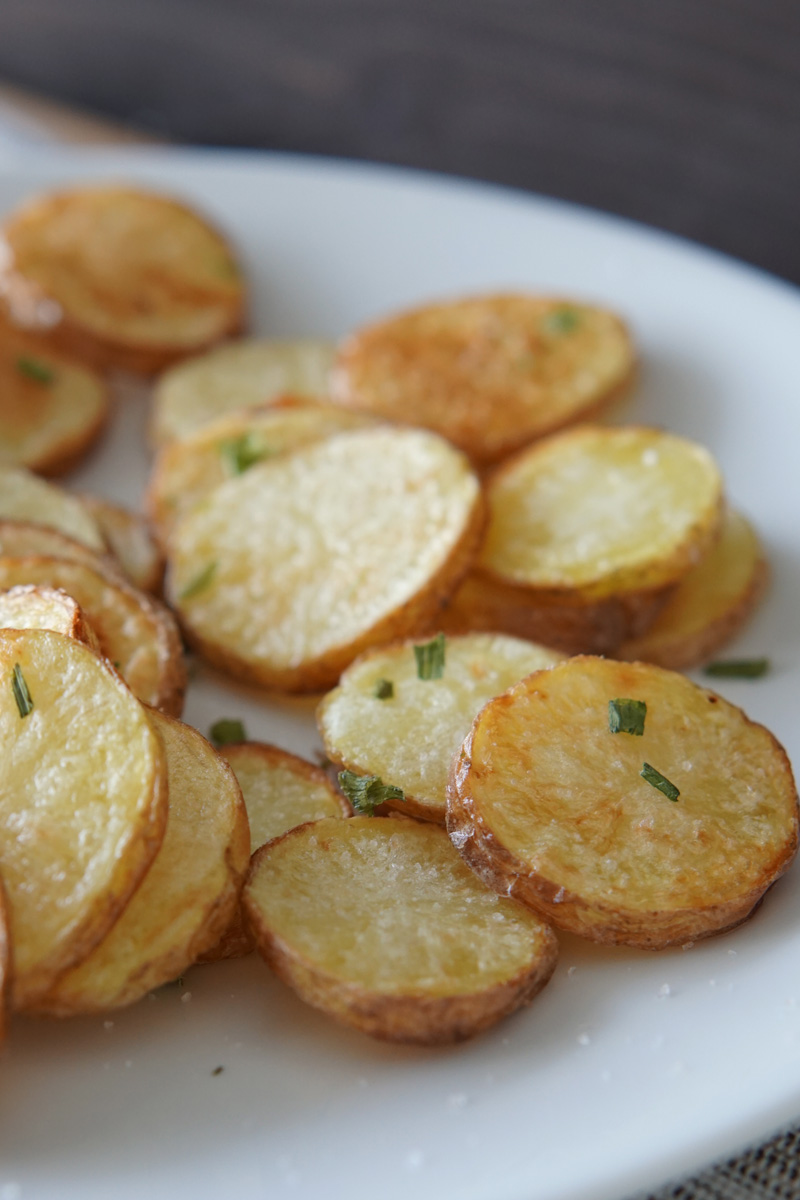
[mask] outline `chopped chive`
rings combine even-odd
[[[770,668],[770,660],[764,656],[763,658],[722,660],[711,662],[704,667],[704,673],[708,676],[738,678],[757,678],[766,674]]]
[[[216,747],[247,741],[247,736],[243,722],[239,719],[221,718],[210,727],[209,737]]]
[[[16,361],[16,366],[19,373],[36,382],[43,384],[50,384],[56,379],[56,372],[49,364],[38,358],[30,356],[20,356]]]
[[[212,561],[196,576],[192,579],[189,583],[179,594],[178,599],[182,601],[195,597],[207,588],[213,580],[217,570],[217,561]]]
[[[12,674],[12,689],[19,713],[20,718],[25,718],[34,709],[34,703],[32,699],[20,666],[17,662],[14,666]]]
[[[575,329],[580,321],[580,314],[575,310],[568,307],[564,307],[553,310],[542,319],[542,327],[547,333],[558,334],[568,333]]]
[[[677,801],[680,794],[679,789],[673,784],[663,775],[649,764],[644,762],[640,774],[647,782],[660,791],[671,801]]]
[[[645,702],[638,700],[626,698],[618,698],[608,702],[608,724],[610,733],[625,733],[640,736],[644,734],[645,719],[647,707]]]
[[[403,789],[390,785],[385,785],[378,776],[361,776],[349,770],[344,770],[338,773],[339,786],[352,805],[355,812],[361,815],[373,816],[376,807],[389,800],[406,801]]]
[[[393,681],[381,678],[376,682],[374,690],[374,696],[380,700],[386,700],[394,697],[394,686]]]
[[[441,632],[429,642],[414,646],[418,678],[425,681],[443,678],[445,663],[445,635]]]
[[[228,472],[231,476],[241,475],[251,467],[269,456],[273,451],[251,430],[236,438],[224,441],[219,444],[219,453]]]
[[[219,1065],[212,1070],[212,1076],[219,1076],[223,1072],[224,1068],[222,1065]]]

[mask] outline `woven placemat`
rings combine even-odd
[[[765,1143],[680,1183],[670,1184],[650,1196],[648,1200],[800,1200],[800,1127],[776,1135]]]

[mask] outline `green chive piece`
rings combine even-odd
[[[429,642],[414,646],[418,678],[427,681],[442,678],[445,664],[445,637],[444,633],[439,633]]]
[[[20,356],[16,361],[16,366],[19,373],[36,382],[47,385],[53,383],[56,377],[56,372],[50,365],[41,359],[30,356]]]
[[[216,747],[245,742],[247,739],[246,731],[242,721],[238,719],[222,718],[210,726],[209,737]]]
[[[222,1065],[218,1065],[218,1066],[214,1068],[212,1072],[212,1076],[219,1076],[223,1072],[224,1068]]]
[[[394,686],[393,681],[381,678],[376,683],[374,690],[374,695],[377,699],[382,700],[390,699],[394,697]]]
[[[14,666],[12,674],[12,689],[19,713],[20,718],[24,718],[30,714],[34,707],[34,703],[32,699],[20,666],[17,662]]]
[[[389,800],[405,801],[404,792],[400,788],[390,785],[385,785],[378,776],[361,776],[349,770],[344,770],[338,773],[339,786],[357,814],[373,816],[376,807]]]
[[[641,737],[644,733],[645,719],[647,707],[645,702],[628,698],[618,698],[608,702],[608,724],[610,733],[625,733]]]
[[[663,775],[649,764],[644,762],[640,774],[647,782],[660,791],[671,801],[677,801],[680,794],[679,789],[673,784]]]
[[[219,452],[229,475],[234,476],[241,475],[251,467],[274,453],[255,432],[251,430],[236,438],[221,442],[219,446]]]
[[[179,594],[178,599],[182,601],[196,597],[210,585],[217,571],[217,565],[216,561],[212,561],[196,576],[192,579],[189,583]]]
[[[543,318],[542,327],[547,333],[558,335],[568,333],[574,330],[580,322],[580,314],[575,310],[568,307],[563,307],[554,310]]]
[[[736,659],[715,661],[705,665],[704,672],[708,676],[738,678],[757,678],[766,674],[770,668],[770,660],[764,657],[753,659]]]

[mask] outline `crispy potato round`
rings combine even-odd
[[[22,468],[0,467],[0,518],[37,524],[53,529],[101,554],[106,551],[106,544],[98,525],[80,498]]]
[[[336,434],[373,423],[371,417],[327,406],[310,404],[284,408],[266,408],[246,410],[215,420],[193,434],[169,444],[161,451],[155,463],[148,488],[146,502],[149,515],[163,544],[167,544],[170,532],[177,520],[226,479],[242,474],[256,463]]]
[[[52,528],[26,521],[0,519],[0,556],[13,558],[33,556],[55,557],[83,563],[117,579],[125,580],[118,563],[107,553],[93,550],[84,544]]]
[[[159,446],[173,439],[188,437],[206,424],[239,409],[271,403],[287,394],[310,399],[321,399],[327,396],[329,375],[334,353],[333,343],[312,339],[285,341],[269,339],[245,339],[224,345],[172,368],[159,379],[155,389],[151,434],[153,445]]]
[[[147,523],[141,516],[106,500],[83,494],[82,499],[95,519],[113,555],[129,582],[143,591],[157,593],[162,585],[165,563],[162,554],[150,533]]]
[[[57,474],[72,468],[97,439],[107,419],[109,405],[107,385],[96,373],[61,356],[54,355],[48,346],[0,321],[0,464],[26,467],[44,474]]]
[[[316,714],[326,753],[332,761],[359,774],[380,776],[383,783],[401,788],[406,800],[388,802],[398,811],[444,824],[447,780],[450,766],[482,705],[528,674],[559,662],[562,656],[536,644],[501,635],[474,634],[446,639],[444,669],[441,678],[420,679],[412,642],[370,650],[344,672],[337,687],[324,698]]]
[[[0,871],[8,893],[14,954],[13,1002],[16,1008],[30,1007],[48,991],[58,976],[86,956],[105,935],[141,881],[162,840],[166,824],[167,780],[163,751],[143,709],[110,665],[77,641],[47,630],[0,631],[0,742],[4,749],[4,768],[0,782]]]
[[[427,1044],[459,1041],[480,1032],[534,997],[553,973],[558,947],[551,930],[517,903],[491,894],[465,867],[440,828],[431,824],[385,818],[355,817],[346,821],[328,819],[304,825],[268,843],[256,853],[242,900],[260,952],[276,973],[306,1001],[342,1022],[380,1039]]]
[[[472,868],[496,891],[517,897],[559,928],[599,941],[652,949],[698,940],[742,922],[795,856],[798,834],[797,794],[786,753],[769,732],[726,701],[677,674],[652,665],[578,657],[528,678],[483,708],[455,761],[448,790],[447,828],[454,843]],[[611,732],[609,702],[621,699],[645,702],[644,733]]]
[[[616,652],[619,658],[652,662],[675,670],[686,670],[709,658],[739,632],[757,608],[766,590],[769,572],[763,548],[753,527],[740,513],[727,509],[721,536],[698,564],[686,575],[645,633],[624,643]]]
[[[368,646],[413,633],[427,625],[472,560],[484,524],[481,488],[466,459],[440,438],[425,431],[381,427],[335,436],[257,466],[219,486],[175,527],[172,537],[173,555],[167,573],[167,593],[178,610],[188,637],[210,660],[236,676],[269,687],[291,691],[316,691],[332,685],[346,666]]]
[[[476,463],[494,462],[526,443],[605,408],[632,380],[635,353],[621,319],[606,310],[561,299],[515,294],[476,297],[418,308],[358,330],[341,345],[332,377],[332,400],[389,419],[431,428],[462,448]]]
[[[180,635],[172,615],[152,598],[128,585],[121,579],[83,563],[42,556],[0,557],[0,588],[7,589],[24,583],[63,589],[78,602],[99,641],[102,652],[114,665],[139,699],[172,715],[180,715],[186,684],[186,673]]]
[[[122,368],[150,374],[241,329],[244,309],[244,288],[233,252],[225,239],[191,208],[163,196],[123,186],[85,186],[43,195],[26,203],[4,221],[0,246],[0,291],[12,323],[40,331],[55,346],[97,366]]]
[[[163,843],[142,884],[108,934],[79,965],[64,974],[35,1007],[37,1012],[60,1016],[98,1012],[129,1005],[149,991],[175,978],[218,940],[234,913],[249,861],[250,836],[242,794],[232,771],[202,736],[193,729],[152,710],[147,714],[164,747],[169,778],[169,817]]]
[[[49,629],[75,639],[99,653],[101,650],[98,639],[76,601],[63,590],[33,585],[19,585],[0,592],[0,628],[23,629]]]

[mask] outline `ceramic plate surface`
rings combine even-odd
[[[747,926],[687,950],[654,954],[604,949],[565,937],[558,973],[533,1006],[472,1043],[440,1051],[388,1047],[338,1027],[296,1000],[256,958],[204,968],[109,1019],[14,1023],[0,1068],[0,1199],[5,1200],[222,1200],[234,1196],[304,1200],[600,1200],[651,1188],[764,1136],[800,1113],[800,872],[797,867],[775,887]],[[641,380],[624,418],[662,425],[707,444],[723,466],[730,496],[763,533],[775,573],[771,596],[734,651],[771,658],[775,668],[760,682],[718,681],[720,691],[774,731],[800,763],[800,470],[799,297],[790,287],[690,244],[588,211],[501,190],[392,170],[261,155],[168,151],[67,153],[37,151],[0,161],[0,212],[37,189],[77,178],[134,180],[193,200],[233,235],[253,284],[253,329],[271,334],[339,336],[360,322],[404,305],[486,289],[538,289],[607,302],[628,317],[641,351]],[[243,717],[250,733],[309,756],[317,745],[311,701],[272,702],[201,672],[191,689],[185,717],[203,731],[220,715]],[[71,482],[113,498],[138,504],[146,475],[145,398],[141,386],[120,387],[115,420],[100,449]]]

